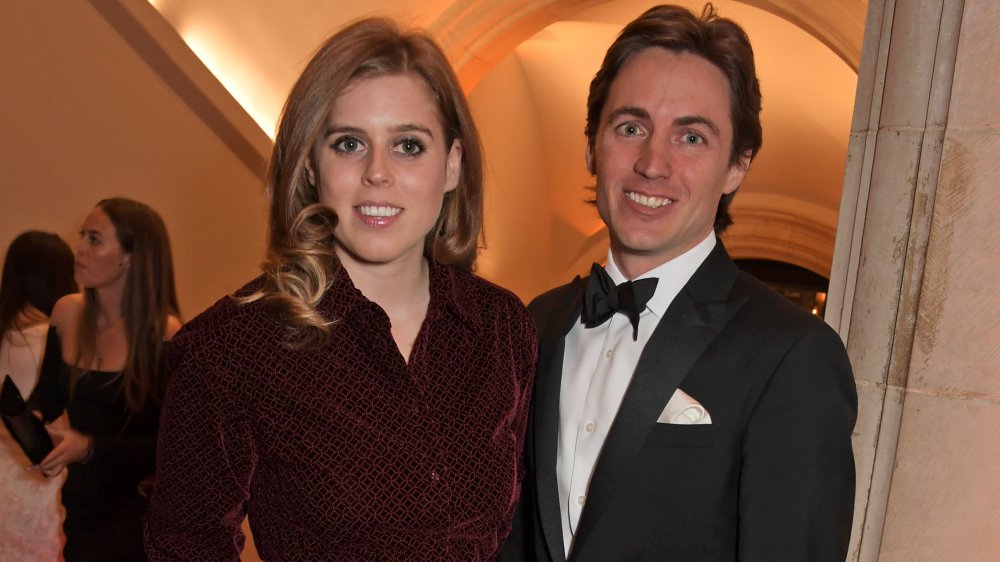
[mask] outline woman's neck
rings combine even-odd
[[[123,317],[122,303],[124,294],[124,286],[115,285],[108,287],[103,287],[95,290],[96,317],[98,330],[105,329],[118,323]]]
[[[389,318],[392,336],[404,361],[409,362],[413,345],[425,318],[430,300],[430,279],[428,262],[421,255],[412,261],[387,264],[364,264],[348,259],[341,260],[355,287],[367,298],[379,306]]]
[[[342,259],[341,261],[355,287],[368,299],[378,304],[392,317],[392,311],[407,307],[415,302],[425,301],[429,294],[429,266],[425,259],[406,263],[380,264],[364,264],[348,259]]]

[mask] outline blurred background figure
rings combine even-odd
[[[39,465],[46,476],[56,476],[70,466],[61,497],[65,511],[65,559],[69,562],[84,560],[142,560],[141,525],[146,501],[137,488],[153,475],[159,412],[167,377],[161,363],[167,342],[180,327],[170,246],[164,222],[158,213],[145,204],[124,197],[101,200],[85,219],[75,251],[75,276],[83,292],[64,296],[53,308],[39,383],[28,403],[49,422],[67,411],[69,428],[49,427],[56,447]]]
[[[73,254],[68,244],[57,235],[38,231],[29,231],[21,234],[12,241],[7,251],[0,283],[0,376],[10,375],[22,396],[29,396],[37,383],[50,313],[58,298],[76,291]],[[58,496],[62,478],[45,478],[40,472],[26,470],[31,463],[4,426],[0,425],[0,555],[4,561],[58,561],[62,540],[59,527],[61,517]]]

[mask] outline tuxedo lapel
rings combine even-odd
[[[743,299],[730,302],[728,298],[737,270],[719,243],[667,310],[641,354],[630,384],[605,442],[588,489],[586,505],[581,515],[574,542],[573,554],[582,553],[600,517],[608,511],[617,489],[627,477],[627,471],[665,405],[703,352],[744,303]]]
[[[562,369],[565,345],[565,337],[581,314],[584,280],[578,277],[571,283],[562,289],[563,293],[556,298],[553,305],[532,311],[539,325],[539,367],[534,400],[536,417],[534,421],[535,434],[534,451],[537,504],[546,548],[552,561],[565,562],[565,548],[563,542],[556,467],[560,415],[559,411]]]

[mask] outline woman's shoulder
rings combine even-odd
[[[172,344],[181,344],[192,339],[203,342],[224,342],[245,334],[254,325],[266,321],[266,316],[259,301],[244,302],[243,298],[253,293],[255,287],[261,287],[261,279],[257,277],[233,293],[220,298],[206,309],[181,326],[178,319],[171,317],[177,328]]]
[[[67,329],[70,329],[75,326],[84,308],[84,297],[83,293],[71,293],[60,298],[55,304],[49,319],[49,324],[54,327],[61,333],[65,333]]]
[[[445,267],[444,269],[447,273],[457,299],[467,306],[477,307],[487,314],[505,313],[527,317],[527,313],[524,305],[520,298],[511,291],[471,272]]]
[[[166,340],[171,340],[181,328],[182,328],[183,324],[179,318],[175,315],[171,315],[167,317],[165,333],[164,335]]]

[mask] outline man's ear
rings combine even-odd
[[[456,188],[461,177],[462,168],[463,146],[461,140],[455,139],[452,144],[447,157],[446,168],[446,177],[445,192],[453,191]]]
[[[738,162],[730,167],[729,174],[723,192],[725,194],[729,194],[733,192],[740,186],[748,171],[752,155],[752,151],[748,150],[740,154]]]
[[[595,175],[596,174],[593,161],[593,149],[592,145],[588,142],[585,154],[585,160],[587,168],[591,175]]]

